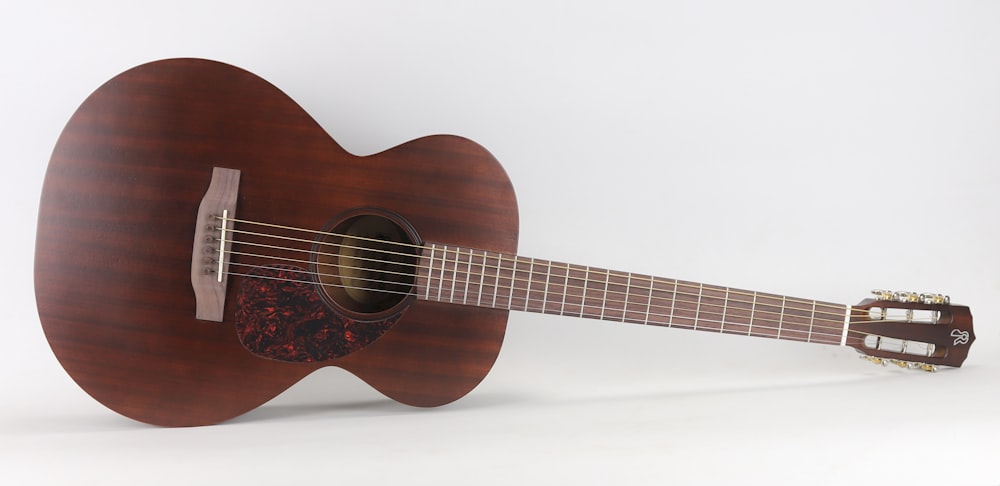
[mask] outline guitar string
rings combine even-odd
[[[806,311],[816,314],[823,314],[833,316],[831,320],[839,322],[846,306],[819,302],[807,301],[803,299],[784,297],[786,303],[806,304],[808,308],[791,307],[792,310],[799,310]],[[418,270],[426,270],[429,275],[434,271],[434,267],[411,263],[362,257],[352,255],[353,259],[377,263],[413,267]],[[649,282],[652,287],[657,281],[673,286],[693,289],[696,285],[678,280],[632,275],[637,282]],[[312,250],[305,250],[251,242],[233,240],[235,243],[280,250],[293,251],[325,256],[338,256],[337,254]],[[392,254],[422,260],[421,256],[398,252],[385,252],[381,250],[326,242],[320,242],[325,245],[344,248],[365,250]],[[728,292],[733,295],[753,296],[758,300],[762,298],[777,300],[777,296],[769,296],[760,292],[756,293],[726,288],[710,289],[717,292]],[[606,276],[607,293],[629,297],[628,291],[611,290],[610,285],[622,286],[621,283],[610,282],[611,271],[602,272],[598,269],[590,269],[589,273],[597,275],[604,272]],[[486,264],[487,256],[481,265],[475,265],[483,270],[509,270],[516,274],[514,267],[509,268]],[[527,278],[518,278],[514,274],[510,279],[512,288],[517,290],[516,283],[524,283],[528,286],[535,282]],[[461,271],[462,275],[473,277],[494,276],[494,273],[480,273]],[[688,292],[675,292],[679,295],[695,297],[703,294],[704,286],[698,285],[700,293],[696,294]],[[550,268],[549,276],[552,268],[560,269],[565,268],[568,272],[572,271],[569,265],[563,266],[550,264],[546,265]],[[731,299],[727,301],[734,303],[755,305],[753,301]],[[565,285],[564,287],[583,291],[586,287],[575,285]],[[568,280],[581,281],[580,277],[561,275]],[[818,307],[837,309],[833,312],[819,309],[813,310],[814,305]],[[528,264],[529,262],[519,259],[512,262],[515,266],[519,263]],[[384,272],[393,274],[410,275],[404,272]],[[456,249],[456,258],[463,255]],[[452,267],[445,270],[455,272],[456,268]],[[355,267],[354,269],[362,270],[366,267]],[[475,254],[471,251],[467,253],[470,257]],[[303,260],[296,260],[305,263],[313,263]],[[298,241],[311,242],[308,240],[298,239]],[[720,297],[704,296],[708,298],[722,298]],[[460,267],[463,262],[455,262]],[[662,289],[652,289],[656,291],[666,291]],[[762,302],[761,306],[770,305]],[[253,233],[257,236],[263,236],[258,233]],[[610,302],[626,302],[613,300]],[[448,281],[457,281],[457,279],[452,279]],[[508,279],[501,275],[502,279]]]
[[[811,319],[839,324],[837,329],[842,329],[843,316],[847,309],[845,304],[842,309],[835,313],[820,311],[813,312],[811,304],[806,307],[799,307],[784,305],[780,305],[776,302],[768,303],[759,300],[759,295],[756,303],[749,300],[725,299],[720,296],[706,296],[701,294],[679,291],[674,293],[670,290],[660,289],[653,289],[653,291],[668,292],[685,297],[723,300],[726,304],[745,304],[752,307],[741,310],[752,311],[756,314],[770,314],[776,316],[788,315],[788,311],[798,311],[817,315]],[[494,279],[497,275],[493,273],[480,273],[461,271],[461,275],[470,277],[464,280],[454,277],[438,277],[437,281],[455,283],[467,281],[476,287],[484,287],[493,288],[497,292],[509,289],[508,300],[512,300],[513,291],[526,290],[531,283],[540,283],[525,279],[510,278],[500,275],[500,280],[511,280],[510,285],[484,285],[472,284],[475,277]],[[258,258],[273,259],[297,263],[312,264],[313,261],[262,254],[226,250],[225,253],[234,254]],[[415,267],[428,272],[428,279],[432,279],[432,272],[438,269],[423,265],[359,257],[351,257],[372,262]],[[602,299],[606,302],[626,305],[630,304],[628,297],[638,295],[623,291],[613,290],[609,288],[606,293],[625,297],[625,299]],[[336,254],[299,249],[295,249],[262,244],[248,243],[252,245],[261,246],[268,248],[313,254],[317,253],[329,256],[336,256]],[[369,268],[329,263],[316,263],[317,265],[341,268],[351,270],[369,270]],[[566,294],[571,297],[582,297],[583,292],[595,290],[594,288],[575,285],[560,285],[566,289],[575,289],[581,292],[580,296]],[[393,275],[408,276],[413,273],[382,270],[377,271]],[[756,306],[765,307],[782,307],[786,312],[770,311],[763,309],[757,310]],[[701,306],[723,307],[724,304],[716,304],[703,302]],[[682,302],[694,304],[694,300],[677,299],[677,302]],[[516,287],[515,282],[526,283],[525,287]],[[445,273],[456,274],[453,269],[445,269]],[[236,244],[248,244],[247,242],[231,240]],[[319,276],[337,276],[330,274],[315,274]],[[829,318],[819,317],[819,315],[827,315],[834,316]],[[776,301],[775,297],[763,297]],[[578,281],[582,279],[575,277],[570,278]],[[388,281],[380,281],[380,283],[392,283]],[[406,255],[413,258],[418,258],[414,255]],[[658,305],[654,307],[667,307],[669,306]],[[217,264],[218,260],[213,259],[213,263]],[[651,296],[645,295],[648,299],[652,300]],[[786,299],[787,303],[795,299]],[[790,315],[789,317],[806,317]],[[646,287],[637,287],[639,289],[646,289]],[[655,298],[659,300],[664,300],[664,298]],[[678,283],[678,287],[683,286]],[[495,266],[491,268],[499,268]]]
[[[480,285],[472,283],[475,277],[495,277],[496,273],[478,273],[462,271],[461,274],[470,278],[463,280],[456,278],[446,278],[447,282],[461,282],[467,280],[472,286],[493,288],[497,291],[502,290],[526,290],[531,283],[539,283],[528,279],[508,278],[501,275],[501,280],[512,280],[510,286]],[[296,263],[311,264],[316,263],[308,260],[276,256],[272,255],[243,252],[232,250],[226,250],[225,253],[265,259],[272,259]],[[409,266],[428,271],[428,276],[434,269],[427,266],[402,262],[391,262],[370,258],[352,256],[352,258],[371,262],[396,264],[400,266]],[[612,299],[603,299],[609,303],[633,304],[627,298],[640,295],[624,291],[613,290],[609,288],[606,293],[626,297],[626,300]],[[309,253],[318,253],[324,255],[335,256],[335,254],[320,252],[312,252],[268,245],[236,241],[235,244],[248,244],[254,246],[262,246],[268,248]],[[350,270],[368,270],[368,268],[340,264],[326,263],[318,263],[316,265],[334,267]],[[412,273],[379,269],[378,273],[403,276],[412,276]],[[581,297],[585,287],[576,285],[563,285],[553,284],[566,289],[573,289],[581,291],[581,296],[566,294],[572,297]],[[783,309],[795,311],[812,312],[811,307],[791,307],[784,304]],[[841,322],[843,311],[833,314],[826,312],[819,312],[819,314],[828,314],[836,316],[827,320],[831,322]],[[733,299],[724,300],[729,303],[754,305],[752,301],[748,301]],[[677,295],[689,297],[698,297],[699,294],[687,292],[676,292]],[[757,302],[761,307],[780,307],[775,303],[770,304]],[[761,310],[757,312],[777,315],[783,314],[773,311]],[[521,282],[526,284],[525,288],[516,287],[515,282]],[[646,298],[661,300],[665,298],[646,295]],[[667,292],[673,292],[663,289],[652,289],[652,291]],[[708,305],[720,307],[721,304],[704,303],[703,305]],[[578,277],[568,277],[567,280],[582,280]],[[723,297],[702,296],[711,299],[721,299]],[[640,290],[646,290],[645,286],[634,286]],[[679,300],[683,302],[693,303],[694,301]],[[217,264],[218,260],[212,259],[213,264]],[[773,297],[765,297],[774,300],[778,300]],[[387,280],[380,283],[391,283]],[[587,287],[587,291],[595,289]],[[352,249],[357,247],[346,246]],[[566,277],[562,275],[555,278]],[[610,284],[620,286],[622,284]],[[490,268],[497,268],[495,265]]]
[[[405,248],[424,250],[429,249],[425,245],[408,243],[350,235],[326,231],[320,231],[278,224],[233,218],[226,218],[227,221],[294,231],[318,235],[348,238],[390,245]],[[799,303],[827,307],[837,309],[840,305],[784,296],[787,300]],[[279,237],[285,239],[302,242],[336,245],[332,243],[306,239],[279,236],[259,233],[263,237]],[[476,249],[464,248],[462,252],[457,253],[457,256],[475,256]],[[728,289],[736,293],[747,296],[753,296],[755,292],[736,289]],[[508,255],[516,263],[525,263],[522,256],[514,255]],[[659,277],[637,275],[647,281],[655,280]],[[486,250],[478,250],[484,252],[484,267],[486,263],[485,258],[495,258],[488,255]],[[685,285],[691,287],[700,286],[700,284],[685,283]],[[569,267],[574,265],[562,263],[569,271]],[[398,252],[391,252],[398,255],[411,255]],[[222,220],[222,216],[215,216],[217,220]],[[350,247],[357,249],[369,249],[362,247]],[[550,266],[560,262],[549,262]],[[681,280],[671,279],[680,284]],[[598,271],[603,270],[594,268],[590,270]],[[228,229],[227,232],[240,230]],[[612,272],[612,270],[605,270],[605,272]],[[221,231],[220,227],[214,228]],[[495,265],[489,268],[497,268]]]
[[[753,319],[751,315],[737,317],[748,319],[747,324],[729,321],[729,325],[748,326],[747,334],[752,333],[752,328],[767,329],[790,333],[805,333],[820,334],[835,338],[839,342],[843,327],[840,320],[835,320],[811,317],[810,324],[789,322],[789,326],[810,326],[810,329],[798,329],[780,326],[776,327],[763,326],[759,324],[751,325]],[[724,326],[727,322],[726,318],[725,305],[702,302],[697,308],[700,318],[695,319],[690,317],[676,316],[676,305],[653,305],[650,298],[649,305],[651,316],[668,318],[672,315],[652,311],[653,307],[659,310],[670,309],[678,319],[690,319],[695,328],[699,321],[720,324],[720,332],[724,332]],[[513,306],[513,292],[519,290],[527,290],[513,287],[489,285],[485,286],[497,290],[510,290],[508,297],[508,308],[515,310],[522,309],[526,311],[546,313],[546,308],[538,305],[539,298],[532,299],[527,293],[524,306]],[[414,292],[404,292],[366,287],[351,286],[344,284],[333,284],[311,281],[302,281],[300,282],[326,286],[339,287],[402,295],[415,295]],[[349,277],[350,279],[401,287],[405,286],[410,287],[413,284],[362,277]],[[628,319],[628,304],[643,306],[629,301],[604,299],[605,304],[601,306],[605,309],[609,307],[606,303],[614,303],[623,304],[621,321]],[[274,259],[299,263],[312,263],[304,260],[268,255],[251,254],[231,251],[238,254],[267,259]],[[570,297],[579,297],[581,301],[579,305],[581,309],[579,313],[571,312],[567,315],[578,315],[582,317],[598,317],[598,314],[587,314],[585,309],[595,307],[595,305],[586,305],[584,295]],[[317,277],[339,277],[339,274],[329,274],[296,269],[296,272]],[[231,265],[262,269],[273,268],[265,265],[255,265],[236,262],[230,262]],[[760,314],[770,314],[785,317],[788,312],[780,312],[761,310],[753,312],[753,316]],[[357,267],[335,264],[324,264],[323,266],[336,267],[363,271],[364,267]],[[817,325],[815,321],[838,324],[834,327],[826,326],[821,324]],[[723,308],[723,312],[701,309],[707,307]],[[716,316],[719,319],[707,319],[701,318],[701,314]],[[232,275],[239,275],[254,277],[254,274],[246,274],[234,272],[228,272]],[[789,310],[796,310],[809,313],[812,309],[800,308],[793,308]],[[410,273],[399,272],[391,272],[403,276],[414,276]],[[456,282],[460,280],[454,279],[438,279],[443,284],[446,280],[450,282]],[[895,315],[891,319],[887,316],[882,322],[893,322]],[[793,318],[806,319],[806,316],[796,316],[792,315],[786,317]],[[865,335],[872,334],[852,330],[848,331]],[[569,303],[573,307],[578,307],[577,303]],[[679,302],[694,303],[694,301],[677,301]],[[454,304],[454,294],[450,300]],[[696,309],[684,309],[690,312]],[[560,312],[563,316],[568,313]],[[634,313],[643,311],[631,311]],[[632,321],[639,320],[633,318]],[[769,307],[777,307],[773,305]],[[742,309],[746,311],[750,309]]]
[[[791,307],[790,310],[796,310],[806,312],[810,312],[811,315],[820,314],[833,315],[832,319],[823,319],[828,321],[838,323],[842,321],[842,313],[846,311],[847,306],[839,305],[836,313],[819,310],[815,311],[812,308],[812,302],[806,301],[799,299],[783,297],[785,303],[782,307],[788,310],[787,302],[807,304],[808,308],[796,307]],[[748,301],[732,299],[723,299],[725,302],[737,304],[750,304],[754,309],[758,304],[764,307],[777,307],[776,303],[767,304],[766,301],[760,301],[761,297],[766,299],[777,300],[777,296],[760,295],[762,293],[754,293],[742,292],[735,289],[727,289],[713,289],[718,292],[728,291],[729,294],[744,295],[755,295],[755,301]],[[325,255],[330,256],[337,256],[337,254],[277,246],[251,242],[231,240],[239,244],[244,244],[264,247],[274,249]],[[434,270],[434,268],[404,262],[388,261],[362,257],[352,257],[357,259],[380,263],[396,264],[402,266],[411,266],[423,270],[427,270],[430,276]],[[628,291],[619,291],[608,288],[607,293],[625,296],[627,300],[609,300],[609,302],[628,304],[627,299],[630,295]],[[536,282],[529,279],[517,279],[516,276],[512,279],[510,289],[515,290],[521,290],[514,284],[517,282],[525,283],[527,287]],[[369,248],[325,242],[320,242],[329,246],[376,251],[380,253],[380,250],[373,250]],[[280,258],[269,255],[260,255],[243,253],[248,256],[255,256],[265,258],[273,258],[304,263],[312,263],[305,260]],[[703,293],[695,294],[687,292],[677,292],[678,295],[682,295],[690,297],[703,297],[711,299],[719,299],[722,297],[716,296],[704,296]],[[636,281],[650,281],[652,286],[655,282],[657,277],[645,278],[642,276],[632,276],[637,277]],[[469,272],[463,271],[462,274],[471,277],[479,276],[484,278],[487,274]],[[419,258],[415,255],[397,252],[396,254],[410,258]],[[693,287],[693,285],[687,284],[683,284],[679,281],[675,281],[673,285],[680,286]],[[583,291],[584,287],[580,286],[566,285],[565,288],[572,288]],[[487,266],[492,269],[501,269],[497,266],[485,265],[485,258],[484,265],[476,265],[485,269]],[[385,271],[382,273],[393,273],[399,275],[410,275],[410,273]],[[768,313],[778,315],[782,313],[771,311],[761,310],[760,313]],[[271,236],[264,234],[244,231],[243,234],[252,233],[257,236]],[[609,278],[607,282],[609,288],[612,285],[622,286],[618,283],[611,283]],[[580,277],[566,277],[567,282],[570,278],[579,281]],[[353,269],[364,270],[367,268],[361,267],[356,267]],[[310,240],[294,239],[303,242],[310,242]],[[456,268],[446,269],[456,273]],[[456,250],[456,258],[461,254]],[[457,281],[457,279],[449,279],[449,281]],[[457,262],[459,267],[463,262]],[[717,304],[705,304],[710,305],[720,306]],[[569,266],[564,267],[569,271]],[[663,292],[668,290],[658,289]],[[815,304],[822,304],[820,301]],[[827,305],[828,308],[834,305]],[[475,255],[470,252],[470,256]],[[702,290],[704,286],[699,286]],[[555,268],[564,268],[558,266]],[[603,272],[597,272],[598,275]],[[841,306],[844,310],[839,309]],[[549,265],[551,271],[552,266]],[[235,252],[238,254],[242,252]]]
[[[748,332],[745,335],[759,337],[768,337],[802,342],[835,345],[840,345],[840,330],[835,333],[819,333],[814,330],[800,330],[762,325],[756,325],[752,328],[776,331],[775,335]],[[378,289],[374,290],[368,287],[353,286],[342,284],[325,284],[311,280],[302,280],[247,273],[227,271],[226,275],[240,276],[251,278],[274,280],[304,284],[370,291],[400,295],[408,297],[418,297],[414,292],[407,292]],[[727,322],[723,320],[705,319],[697,319],[705,322],[721,324],[718,333],[725,334],[743,335],[744,333],[727,332],[724,327]],[[671,328],[709,331],[711,329],[678,326],[669,323],[664,326],[662,322],[653,322],[652,325]],[[583,312],[567,314],[572,317],[600,319],[600,314]],[[872,336],[882,338],[889,337],[873,332],[868,332],[853,330],[848,332],[862,336]],[[905,320],[879,320],[880,323],[910,323],[906,321]],[[527,312],[538,312],[545,313],[539,307],[528,308]],[[790,336],[786,333],[807,333],[807,337],[797,336]],[[243,265],[264,269],[274,269],[274,267],[249,265]],[[617,321],[620,322],[639,323],[638,319]],[[296,269],[291,271],[306,275],[312,274]],[[669,317],[669,315],[650,313],[658,317]],[[817,339],[816,336],[829,338],[829,341]],[[561,312],[559,315],[568,315]],[[719,313],[708,313],[716,315]]]
[[[241,223],[343,238],[349,238],[412,249],[427,250],[426,246],[422,245],[322,231],[318,231],[270,223],[258,222],[233,218],[225,218],[229,221]],[[355,249],[378,251],[399,256],[413,257],[417,255],[400,252],[395,252],[307,239],[240,230],[227,228],[227,232],[239,233],[268,238],[275,238],[291,241]],[[786,302],[798,303],[819,308],[834,309],[834,311],[816,311],[825,314],[836,316],[841,312],[839,307],[846,307],[842,305],[785,296],[776,296],[784,298]],[[717,288],[713,290],[729,292],[733,294],[760,298],[762,293],[737,289],[723,288]],[[468,256],[472,257],[477,256],[474,249],[459,250],[456,246],[456,260],[460,257]],[[500,254],[496,257],[490,257],[485,250],[483,254],[482,268],[501,269],[497,266],[487,264],[489,258],[499,258]],[[703,288],[702,284],[689,283],[676,279],[666,279],[675,281],[675,285],[691,288],[697,287]],[[557,264],[557,262],[548,262],[549,268],[566,268],[568,273],[573,270],[570,264]],[[640,281],[655,283],[658,277],[641,275],[632,275]],[[243,242],[275,249],[297,251],[297,249]],[[513,264],[529,263],[519,256],[512,255]],[[599,269],[593,268],[591,272],[605,273],[609,277],[612,272],[621,273],[616,271]],[[334,254],[318,252],[328,256],[338,256]],[[775,296],[763,296],[767,298],[775,298]],[[529,280],[519,279],[524,283]],[[748,301],[740,303],[752,303]],[[215,229],[221,230],[220,226]],[[220,216],[215,218],[221,220]]]

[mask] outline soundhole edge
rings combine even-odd
[[[412,299],[419,259],[419,239],[412,227],[401,217],[385,210],[366,208],[351,211],[335,218],[315,242],[313,264],[325,300],[355,319],[376,320],[399,313]]]

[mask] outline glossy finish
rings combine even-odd
[[[852,315],[851,332],[846,344],[867,355],[887,360],[912,361],[934,365],[960,367],[967,357],[972,344],[976,339],[973,328],[973,319],[970,309],[965,306],[941,304],[926,304],[918,302],[889,302],[871,299],[867,299],[854,306],[855,311]],[[871,349],[864,345],[864,338],[869,335],[878,337],[918,342],[933,345],[935,350],[932,356],[920,357],[905,353]],[[938,316],[934,323],[908,322],[904,319],[891,319],[883,320],[870,318],[868,311],[873,308],[885,308],[935,312]]]
[[[190,276],[191,244],[198,207],[216,166],[241,170],[238,205],[240,218],[318,229],[337,214],[359,207],[385,207],[404,217],[423,239],[513,254],[516,249],[518,217],[513,189],[503,169],[485,149],[461,137],[428,136],[372,156],[358,157],[345,152],[312,118],[278,89],[253,74],[228,65],[204,60],[183,59],[154,62],[129,70],[97,89],[73,115],[56,145],[46,175],[40,207],[35,264],[36,297],[42,325],[56,357],[78,384],[103,404],[133,419],[156,424],[178,426],[216,423],[249,411],[324,364],[286,363],[257,357],[242,347],[234,330],[235,294],[244,277],[230,278],[223,323],[197,320]],[[493,365],[505,331],[507,311],[416,301],[390,331],[367,348],[331,362],[352,372],[391,398],[413,405],[433,406],[456,400],[477,385]]]

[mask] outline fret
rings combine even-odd
[[[712,332],[722,332],[724,327],[723,312],[727,290],[726,288],[707,285],[701,285],[699,289],[699,297],[696,322],[697,329]]]
[[[528,275],[525,293],[525,301],[524,310],[528,312],[528,303],[530,302],[531,288],[533,282],[534,274],[534,258],[530,258],[529,264]],[[542,306],[542,311],[544,311],[544,306]]]
[[[700,294],[699,290],[702,285],[697,283],[684,281],[675,281],[675,285],[670,324],[673,327],[684,329],[696,329],[696,322],[698,302],[700,298]]]
[[[440,284],[438,290],[439,294],[436,299],[441,302],[448,301],[448,291],[453,282],[453,281],[450,277],[450,268],[448,264],[448,257],[449,247],[443,246],[441,249],[441,254],[439,260],[440,264],[439,273],[439,280]]]
[[[584,313],[593,318],[603,318],[608,274],[606,270],[598,269],[593,269],[588,267],[588,275],[585,289],[584,290]]]
[[[486,252],[483,252],[481,256],[477,257],[480,261],[478,274],[479,278],[478,285],[474,289],[476,296],[476,306],[482,306],[482,298],[483,288],[485,281],[485,274]],[[470,275],[474,275],[472,269],[474,250],[470,250],[470,264],[469,271]]]
[[[755,308],[753,301],[748,292],[740,289],[728,289],[726,308],[724,317],[726,324],[725,333],[748,335],[751,331],[751,323]]]
[[[650,284],[651,288],[650,294],[648,320],[645,323],[660,326],[672,327],[673,323],[675,307],[675,300],[678,286],[676,280],[666,279],[660,279],[653,277]]]
[[[652,279],[648,277],[629,273],[626,285],[626,304],[624,309],[622,322],[626,322],[640,324],[648,324],[648,314],[650,310],[651,298],[651,289]]]
[[[781,316],[778,317],[778,333],[775,337],[775,339],[781,339],[781,327],[783,323],[784,325],[785,319],[785,299],[788,297],[782,296],[781,299]]]
[[[510,282],[509,286],[510,292],[508,296],[507,308],[509,309],[513,308],[513,299],[515,295],[517,276],[517,268],[518,258],[519,257],[515,256],[512,264],[510,276]]]
[[[464,273],[465,273],[465,284],[463,300],[463,304],[468,305],[481,305],[481,289],[483,276],[479,268],[481,268],[480,259],[481,257],[476,250],[469,249],[463,251],[463,257],[467,255]]]
[[[785,309],[786,297],[782,295],[781,307],[778,325],[777,330],[776,339],[781,339],[782,326],[784,321]]]
[[[814,318],[814,324],[808,342],[827,344],[841,345],[845,335],[845,326],[849,325],[850,310],[849,306],[818,301],[814,301],[816,306]]]
[[[458,268],[459,252],[457,246],[455,249],[455,259],[451,269],[452,270],[451,289],[449,301],[453,303],[455,300],[455,294],[458,274],[457,273]]]
[[[522,260],[522,268],[527,268],[526,273],[527,277],[522,279],[525,292],[525,297],[524,310],[544,313],[545,309],[543,304],[545,299],[544,274],[541,270],[543,266],[542,261],[530,257],[527,261]]]
[[[529,308],[533,311],[537,312],[548,313],[548,296],[549,292],[548,283],[549,272],[546,268],[552,266],[548,261],[532,258],[529,267],[531,279],[528,283],[528,296]]]
[[[671,300],[669,315],[668,326],[673,327],[674,314],[676,314],[677,296],[677,292],[679,285],[679,281],[674,278],[673,285],[673,290]]]
[[[632,276],[631,272],[628,272],[625,288],[625,302],[622,314],[622,322],[624,322],[627,316],[629,303],[630,298],[632,294],[631,291],[631,284]]]
[[[468,300],[470,283],[472,272],[472,264],[474,252],[473,250],[468,250],[468,258],[465,275],[465,287],[463,293],[463,304],[468,305]]]
[[[497,271],[496,284],[493,288],[493,307],[497,309],[497,300],[499,300],[504,287],[501,278],[503,275],[503,253],[497,253]]]
[[[516,270],[517,256],[509,256],[503,259],[499,264],[500,278],[500,286],[499,291],[501,303],[499,304],[500,308],[511,309],[515,291],[514,283],[516,278]]]
[[[701,307],[702,294],[703,288],[703,284],[699,282],[698,287],[697,296],[697,300],[695,308],[694,325],[693,329],[698,329],[698,324],[699,314]]]
[[[575,315],[583,317],[584,307],[584,289],[586,285],[588,271],[586,269],[576,265],[567,265],[567,279],[565,301],[563,311],[563,315]]]
[[[529,301],[528,296],[530,287],[531,269],[531,261],[520,258],[515,259],[515,268],[519,276],[514,286],[517,296],[516,305],[513,301],[511,304],[511,309],[519,309],[527,311]]]
[[[516,256],[510,263],[512,279],[511,290],[511,296],[508,303],[508,309],[528,310],[528,293],[530,273],[530,261]]]
[[[449,285],[449,302],[453,303],[457,301],[456,295],[456,291],[458,287],[457,280],[457,260],[456,262],[458,248],[453,247],[452,251],[456,252],[453,258],[447,259],[447,265]]]
[[[789,299],[785,301],[784,311],[782,317],[783,324],[782,329],[782,339],[801,341],[807,341],[810,331],[812,316],[812,301],[793,299]]]
[[[445,284],[443,273],[444,263],[444,255],[447,250],[447,246],[438,247],[438,256],[436,262],[437,267],[432,267],[432,273],[436,273],[437,277],[436,293],[432,296],[434,300],[441,301]]]
[[[543,294],[542,304],[541,308],[543,313],[548,313],[548,298],[550,286],[549,287],[552,267],[550,262],[546,267],[545,280],[542,288]]]
[[[493,284],[486,287],[486,296],[491,298],[490,303],[490,307],[496,308],[497,304],[497,296],[500,292],[500,254],[495,257],[491,257],[488,252],[484,251],[483,254],[483,275],[488,271],[495,272],[494,278],[492,278]],[[490,257],[496,260],[492,263],[490,263]]]
[[[604,285],[603,291],[601,299],[600,310],[600,319],[604,319],[607,304],[608,282],[610,278],[610,274],[608,270],[605,270]]]
[[[784,297],[777,295],[757,292],[755,293],[753,326],[747,331],[747,335],[780,339],[780,330],[784,315],[783,311]]]
[[[611,278],[611,274],[608,270],[604,270],[604,291],[601,295],[601,319],[604,319],[604,311],[606,311],[608,307],[608,282]]]
[[[446,260],[447,252],[447,245],[442,247],[441,267],[439,275],[439,282],[437,296],[436,300],[441,301],[442,299],[442,294],[445,283],[444,282],[444,277]]]
[[[815,322],[816,306],[816,301],[812,301],[812,306],[810,319],[809,326],[809,331],[805,342],[811,342],[812,338],[813,330]]]
[[[602,319],[621,322],[625,319],[625,309],[628,297],[627,288],[627,283],[628,275],[623,272],[618,272],[607,270],[605,272],[606,277],[604,302],[602,310]]]
[[[649,285],[645,312],[643,320],[644,326],[649,324],[650,315],[652,307],[655,278],[649,276]]]
[[[723,304],[721,313],[720,318],[721,321],[720,326],[720,332],[727,332],[725,327],[727,323],[726,318],[726,314],[728,306],[730,290],[727,286],[725,289],[725,294],[723,298]],[[732,331],[727,331],[730,333]]]
[[[547,314],[559,314],[559,296],[564,293],[563,281],[565,268],[559,268],[550,261],[535,259],[534,276],[531,280],[531,294],[533,295],[534,307],[540,312]],[[541,298],[537,297],[541,294]]]
[[[784,296],[610,270],[431,243],[424,247],[417,265],[415,291],[418,298],[456,304],[563,315],[731,334],[829,344],[839,344],[845,339],[851,315],[851,307],[810,300],[789,298]]]
[[[432,285],[432,268],[433,270],[435,251],[436,247],[432,244],[430,248],[430,251],[428,263],[426,266],[427,272],[427,281],[425,289],[425,299],[430,300],[430,297]],[[423,266],[421,270],[422,272]]]
[[[564,280],[562,294],[562,298],[560,306],[559,315],[565,315],[566,311],[566,300],[569,290],[569,266],[567,263],[565,267]]]
[[[426,295],[429,288],[429,283],[426,271],[427,265],[425,262],[429,261],[430,249],[428,246],[422,251],[415,270],[417,271],[414,291],[418,298],[422,298],[426,299]]]

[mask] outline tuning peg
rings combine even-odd
[[[866,355],[862,355],[860,358],[877,365],[887,366],[889,363],[905,369],[917,369],[929,372],[937,372],[938,366],[926,363],[908,361],[893,359],[885,359]]]
[[[943,304],[945,305],[950,304],[950,297],[939,293],[936,294],[932,293],[922,293],[919,297],[920,301],[925,304]]]
[[[872,291],[877,300],[886,301],[893,301],[906,303],[911,302],[920,302],[920,296],[922,295],[915,292],[883,290],[876,289]]]
[[[876,300],[885,301],[893,299],[893,291],[887,290],[874,289],[870,292],[875,295]]]
[[[871,291],[877,300],[882,301],[894,301],[904,303],[917,303],[942,305],[946,305],[950,304],[950,297],[939,293],[922,293],[903,291],[896,291],[876,289]]]

